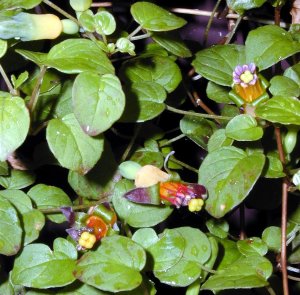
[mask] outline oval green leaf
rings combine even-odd
[[[12,97],[8,94],[2,92],[0,95],[0,161],[5,161],[9,155],[19,147],[24,141],[28,133],[30,120],[28,111],[25,105],[24,100],[19,97]]]
[[[226,136],[235,140],[242,141],[254,141],[259,139],[262,138],[263,134],[263,130],[262,128],[257,126],[257,122],[255,118],[250,115],[244,114],[242,114],[237,116],[230,120],[225,129],[225,132]]]
[[[207,188],[209,197],[206,202],[206,207],[205,208],[213,217],[218,218],[222,217],[232,209],[241,203],[247,196],[256,182],[262,171],[266,157],[260,153],[255,153],[248,155],[242,150],[234,147],[223,147],[211,153],[205,158],[199,170],[199,183],[203,185]]]
[[[86,71],[94,71],[100,74],[114,74],[114,68],[106,55],[100,48],[96,43],[90,40],[81,38],[82,39],[68,39],[52,47],[48,54],[45,66],[46,65],[52,67],[64,73],[70,74],[79,73]]]
[[[12,277],[11,277],[13,284],[23,285],[24,286],[42,289],[54,287],[59,287],[67,285],[71,283],[75,280],[74,273],[76,260],[71,259],[66,255],[62,256],[60,252],[52,251],[47,245],[41,244],[31,244],[26,246],[25,246],[21,254],[16,258],[12,272]]]
[[[233,139],[227,137],[226,134],[225,129],[219,129],[213,133],[209,139],[207,146],[207,148],[209,152],[210,153],[224,146],[231,146],[233,142]]]
[[[79,280],[104,291],[117,292],[131,290],[139,286],[142,281],[142,277],[140,273],[146,262],[146,254],[142,247],[134,242],[130,238],[115,235],[102,239],[100,247],[94,252],[89,252],[83,255],[78,263],[74,274]]]
[[[229,93],[229,88],[217,84],[211,81],[209,81],[208,85],[207,83],[206,93],[208,97],[209,98],[214,101],[218,103],[225,103],[227,104],[233,102],[230,100]]]
[[[54,186],[50,186],[43,184],[38,184],[31,188],[27,193],[29,197],[33,200],[38,209],[59,208],[65,206],[72,206],[72,203],[68,196],[64,192],[63,190],[59,188]],[[54,213],[52,214],[48,214],[46,215],[48,219],[54,222],[59,223],[66,221],[65,216],[61,213]]]
[[[33,8],[38,5],[43,1],[41,0],[2,0],[0,4],[0,10],[11,9],[15,9],[20,8],[29,9]]]
[[[237,247],[240,252],[244,255],[247,256],[251,256],[257,254],[264,256],[268,251],[268,247],[266,243],[259,238],[258,237],[254,237],[252,238],[248,238],[243,240],[239,240],[237,243]]]
[[[110,12],[106,11],[99,11],[93,16],[96,32],[101,35],[110,35],[115,31],[116,27],[116,23],[114,17]]]
[[[83,130],[89,135],[94,136],[99,134],[109,129],[122,115],[125,105],[125,97],[119,80],[116,75],[108,74],[100,76],[99,74],[91,72],[83,72],[77,76],[74,83],[72,93],[73,109],[76,117]]]
[[[265,229],[262,234],[262,241],[264,241],[269,249],[278,253],[280,252],[281,248],[281,231],[280,227],[272,226],[266,228]]]
[[[124,198],[123,196],[128,190],[135,188],[131,181],[127,180],[121,180],[115,186],[112,200],[114,208],[121,219],[126,221],[130,226],[135,227],[150,227],[156,225],[161,222],[165,220],[172,212],[173,208],[166,206],[161,205],[161,206],[144,205],[131,202]]]
[[[10,175],[6,176],[0,176],[0,185],[7,189],[21,189],[29,186],[35,182],[35,176],[32,172],[19,170],[14,170],[14,169],[10,171]]]
[[[99,160],[103,150],[104,140],[102,136],[95,137],[91,137],[84,133],[74,115],[75,114],[69,114],[61,119],[52,119],[47,126],[46,135],[47,141],[50,149],[61,165],[62,166],[71,170],[76,171],[82,174],[86,174],[97,162]]]
[[[245,64],[245,47],[241,45],[217,45],[210,48],[202,50],[196,53],[196,57],[192,63],[195,68],[196,72],[198,73],[207,79],[221,85],[226,86],[230,86],[233,82],[232,74],[236,66]]]
[[[255,111],[256,115],[261,118],[275,123],[279,123],[288,125],[292,124],[296,125],[300,125],[300,102],[297,98],[293,97],[278,96],[274,96],[274,97],[270,99],[265,103],[258,106]]]
[[[270,81],[270,85],[269,90],[273,96],[293,96],[298,97],[300,94],[300,89],[298,84],[293,80],[287,77],[283,76],[274,76]]]
[[[0,195],[0,254],[7,255],[7,256],[14,255],[19,251],[21,244],[22,235],[22,231],[19,220],[17,212],[13,206],[10,202]]]
[[[168,31],[176,29],[181,27],[185,25],[186,21],[183,19],[156,5],[152,3],[146,2],[137,2],[131,6],[131,13],[135,21],[140,24],[142,28],[152,31]]]
[[[245,10],[254,9],[252,8],[257,8],[263,5],[267,0],[246,0],[248,1],[242,0],[227,0],[227,5],[233,10],[239,13],[239,14],[243,14]]]

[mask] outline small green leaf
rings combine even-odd
[[[0,58],[2,58],[5,54],[7,50],[7,42],[6,40],[2,40],[1,38],[0,43]]]
[[[60,255],[63,257],[67,257],[73,260],[76,260],[78,255],[77,255],[78,253],[74,244],[67,240],[62,238],[56,238],[54,241],[53,245],[53,249],[57,256],[57,257]],[[60,252],[61,254],[59,254]]]
[[[53,117],[60,118],[62,118],[67,115],[73,112],[72,99],[72,93],[73,81],[68,80],[64,82],[59,94],[57,98],[55,106],[51,106],[53,107]]]
[[[257,122],[255,118],[250,115],[244,114],[240,114],[242,115],[237,116],[230,120],[225,129],[225,132],[226,136],[235,140],[242,141],[254,141],[260,139],[263,135],[263,130],[262,128],[257,126]]]
[[[16,78],[13,74],[11,78],[11,79],[15,89],[17,89],[28,79],[29,75],[27,71],[23,72],[17,77],[19,78]]]
[[[70,185],[78,195],[84,198],[99,200],[104,192],[110,191],[115,184],[113,180],[115,174],[117,169],[116,161],[110,147],[105,143],[103,153],[100,159],[94,167],[87,174],[83,175],[77,172],[73,171],[69,171],[68,177],[68,181]]]
[[[120,121],[125,122],[142,122],[153,119],[163,112],[166,106],[163,103],[166,98],[166,92],[164,88],[159,84],[155,82],[134,82],[129,88],[125,89],[126,97],[126,105],[125,110],[120,120]]]
[[[99,11],[93,16],[94,20],[96,32],[101,35],[111,35],[116,29],[116,23],[114,17],[110,12],[106,11]]]
[[[291,79],[298,84],[299,88],[300,86],[300,64],[298,63],[291,67],[287,68],[284,73],[284,77],[287,77]]]
[[[182,132],[184,134],[197,144],[204,149],[207,149],[207,144],[210,137],[214,132],[216,130],[216,126],[214,122],[207,120],[203,118],[199,118],[194,116],[185,115],[180,121],[180,129]]]
[[[146,249],[156,242],[158,242],[159,239],[155,231],[151,228],[140,228],[133,234],[132,239],[135,242],[139,244],[144,248]]]
[[[77,76],[74,82],[72,93],[72,97],[74,113],[82,129],[89,135],[94,136],[99,134],[109,129],[121,116],[125,106],[125,97],[119,80],[116,75],[108,74],[100,76],[99,74],[91,72],[83,72]]]
[[[239,14],[243,14],[245,10],[249,10],[255,8],[261,7],[267,0],[246,0],[248,1],[242,0],[226,0],[228,7],[229,7],[233,10],[239,13]]]
[[[5,198],[0,195],[0,254],[7,255],[7,256],[14,255],[19,251],[21,244],[22,235],[22,231],[17,213],[13,206]]]
[[[28,195],[34,202],[38,209],[57,208],[64,206],[72,206],[72,203],[68,196],[64,192],[64,191],[57,187],[41,184],[37,184],[28,191]],[[46,214],[47,218],[54,222],[59,223],[66,221],[65,216],[61,213],[55,213],[51,214]]]
[[[280,252],[281,246],[281,229],[278,227],[274,226],[270,226],[265,229],[262,234],[262,241],[264,241],[269,249],[278,253]]]
[[[164,159],[161,152],[151,151],[150,149],[150,151],[145,148],[141,148],[136,151],[130,159],[130,160],[134,161],[138,163],[142,166],[144,166],[148,164],[153,165],[159,168],[162,168],[164,161]]]
[[[156,5],[152,3],[146,2],[137,2],[131,6],[131,13],[135,21],[140,24],[142,28],[152,31],[168,31],[176,29],[181,27],[185,25],[186,21],[183,19]]]
[[[210,233],[217,237],[221,238],[222,239],[226,238],[228,235],[229,228],[229,224],[224,220],[220,219],[215,219],[211,218],[205,223]]]
[[[275,123],[279,123],[289,125],[289,124],[300,125],[300,102],[297,98],[293,97],[278,96],[274,96],[274,97],[270,99],[265,103],[261,104],[256,108],[255,112],[257,116],[261,118]]]
[[[209,98],[214,101],[218,103],[231,103],[232,101],[230,100],[229,93],[229,88],[217,84],[211,81],[209,81],[208,85],[207,83],[206,93],[208,97]]]
[[[6,161],[2,161],[1,163],[0,161],[0,176],[5,176],[9,175],[9,169],[8,165]]]
[[[125,237],[114,235],[115,236],[106,237],[102,239],[100,247],[94,252],[89,252],[83,255],[77,265],[75,275],[79,280],[102,290],[113,292],[118,292],[127,290],[131,290],[139,286],[142,280],[140,272],[143,268],[146,262],[146,254],[142,247],[137,244],[130,239]]]
[[[82,174],[87,173],[97,162],[99,160],[103,150],[104,140],[102,136],[95,137],[91,137],[85,134],[82,130],[74,115],[75,114],[69,114],[61,119],[52,119],[47,126],[46,136],[49,147],[51,151],[63,167],[76,171]]]
[[[46,63],[47,58],[47,54],[46,53],[36,52],[31,51],[22,49],[16,49],[15,51],[26,59],[27,59],[35,63],[36,65],[41,66],[46,64],[47,62]]]
[[[213,217],[218,218],[222,217],[232,209],[241,203],[247,196],[256,182],[262,171],[264,165],[265,159],[264,155],[260,153],[255,153],[248,155],[242,150],[234,147],[223,147],[209,154],[202,163],[199,170],[199,183],[203,185],[207,188],[209,195],[205,208]]]
[[[175,31],[171,31],[173,32],[151,32],[151,36],[154,41],[174,55],[184,58],[191,57],[192,54],[188,47],[187,47],[181,39],[179,34]]]
[[[273,96],[293,96],[298,97],[300,94],[300,90],[299,86],[296,82],[289,78],[284,76],[274,76],[270,81],[270,85],[269,90]]]
[[[123,196],[126,192],[134,188],[134,186],[131,181],[127,180],[121,180],[115,185],[114,192],[112,200],[114,208],[121,219],[126,221],[130,226],[135,227],[150,227],[155,225],[165,220],[172,212],[173,208],[166,206],[160,205],[162,206],[145,205],[134,203],[127,200]]]
[[[82,39],[68,39],[52,47],[47,56],[46,65],[54,68],[64,73],[72,74],[87,71],[93,71],[99,74],[114,74],[114,69],[110,61],[106,55],[97,45],[97,44],[90,40],[81,38]]]
[[[67,286],[60,291],[57,292],[56,295],[109,295],[107,292],[99,290],[93,287],[86,284],[84,284],[78,281],[76,281],[72,284]],[[28,292],[28,295],[30,295],[32,294],[30,292],[30,294]],[[38,295],[40,294],[33,294],[32,295]]]
[[[268,153],[267,156],[266,160],[266,164],[263,171],[262,176],[266,178],[280,178],[285,176],[285,174],[283,171],[283,167],[281,161],[280,161],[278,153]]]
[[[249,32],[248,36],[246,40],[246,55],[248,63],[254,62],[260,71],[270,67],[280,61],[285,59],[290,56],[300,51],[300,45],[298,41],[294,41],[290,33],[276,25],[267,25],[258,28]]]
[[[35,182],[35,176],[32,172],[19,170],[14,170],[14,169],[10,171],[10,175],[6,176],[0,176],[0,185],[7,189],[21,189],[29,186]]]
[[[39,237],[40,233],[40,232],[43,228],[45,224],[45,218],[44,216],[39,210],[35,209],[30,209],[32,210],[26,212],[22,214],[22,217],[25,235],[24,238],[24,244],[25,246],[30,243],[34,241]]]
[[[9,155],[19,147],[24,141],[27,135],[29,128],[29,121],[30,123],[29,113],[25,105],[24,100],[19,97],[13,97],[3,92],[0,95],[0,161],[5,161]]]
[[[9,9],[13,9],[20,8],[29,9],[33,8],[38,5],[43,1],[41,0],[2,0],[0,4],[0,10]]]
[[[226,134],[225,129],[219,129],[213,133],[209,139],[207,146],[208,152],[210,153],[224,146],[231,146],[234,140],[226,136]]]
[[[261,256],[257,255],[253,255],[246,257],[242,257],[231,265],[226,268],[226,269],[218,271],[218,273],[210,276],[208,280],[202,285],[201,290],[211,290],[214,292],[221,290],[232,289],[256,288],[265,286],[269,285],[267,279],[271,276],[272,272],[272,265],[269,260]]]
[[[165,88],[168,93],[174,91],[181,81],[182,79],[180,68],[178,66],[170,57],[160,56],[156,55],[151,57],[140,57],[123,63],[121,70],[121,76],[128,84],[144,82],[155,82],[159,84]]]
[[[251,256],[257,254],[264,256],[268,251],[268,247],[264,241],[257,237],[252,237],[254,238],[243,239],[245,240],[239,240],[237,243],[237,247],[242,254],[246,256]]]
[[[241,45],[217,45],[206,49],[202,50],[196,53],[196,57],[192,63],[195,68],[196,72],[198,73],[207,79],[223,86],[230,86],[233,82],[232,74],[236,66],[240,64],[240,65],[245,64],[245,47]]]
[[[94,16],[93,12],[89,9],[88,10],[81,12],[79,16],[79,20],[84,30],[88,32],[94,32],[95,30],[95,25]]]
[[[76,260],[71,259],[66,255],[62,256],[60,252],[56,253],[56,251],[52,252],[49,247],[43,244],[31,244],[26,246],[25,246],[21,254],[16,258],[12,272],[12,282],[15,284],[19,284],[28,287],[43,289],[54,287],[59,287],[67,285],[71,283],[75,280],[74,273]]]

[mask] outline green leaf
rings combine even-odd
[[[2,175],[6,176],[10,173],[9,170],[9,169],[8,165],[6,161],[2,161],[4,162],[0,162],[0,176],[4,176]]]
[[[68,286],[67,286],[60,291],[57,292],[56,295],[109,295],[108,293],[97,289],[93,287],[86,284],[81,283],[78,281],[77,281],[72,284]],[[30,295],[32,294],[27,294]]]
[[[136,22],[140,24],[142,28],[152,31],[168,31],[176,29],[181,27],[185,25],[186,21],[183,19],[156,5],[152,3],[146,2],[137,2],[132,5],[130,10],[133,17]]]
[[[77,76],[74,82],[72,93],[72,98],[74,113],[82,129],[89,135],[94,136],[99,134],[109,129],[122,115],[125,105],[125,97],[119,80],[116,76],[111,74],[99,75],[98,73],[88,72],[83,72]]]
[[[290,33],[276,25],[267,25],[258,28],[249,32],[248,36],[246,40],[246,55],[248,63],[254,62],[260,71],[270,67],[280,61],[285,59],[290,56],[300,51],[300,46],[299,42],[294,41]]]
[[[257,255],[254,255],[246,257],[242,257],[231,265],[226,268],[226,269],[218,271],[218,273],[211,276],[209,278],[201,287],[202,290],[211,290],[214,292],[221,290],[231,289],[246,288],[256,288],[265,286],[269,285],[267,279],[271,276],[272,272],[272,265],[269,260],[261,256]]]
[[[239,14],[243,14],[245,10],[251,10],[249,9],[257,8],[263,5],[267,0],[230,0],[226,0],[228,7],[229,7],[233,10],[239,13]]]
[[[236,66],[240,64],[245,64],[245,47],[241,45],[217,45],[206,49],[202,50],[196,53],[196,57],[192,63],[195,68],[196,72],[211,81],[224,86],[230,86],[233,82],[232,74]]]
[[[13,9],[20,8],[29,9],[33,8],[38,5],[43,1],[41,0],[2,0],[0,4],[0,10],[9,9]]]
[[[63,167],[76,171],[82,174],[87,173],[97,162],[99,160],[103,150],[104,140],[102,136],[94,137],[93,138],[85,134],[82,130],[74,115],[75,114],[69,114],[61,119],[52,119],[47,126],[46,136],[49,147],[51,151]]]
[[[35,176],[32,172],[19,170],[14,170],[14,169],[10,171],[10,175],[6,176],[0,176],[0,185],[7,189],[21,189],[29,186],[35,182]]]
[[[266,160],[266,164],[263,171],[262,176],[266,178],[280,178],[285,176],[285,174],[283,171],[283,167],[281,161],[280,161],[278,153],[268,153],[267,156]]]
[[[125,122],[142,122],[153,119],[163,112],[166,106],[163,103],[166,98],[166,92],[164,88],[159,84],[155,82],[134,82],[129,88],[125,89],[126,97],[126,107],[120,121]]]
[[[166,206],[160,205],[162,206],[145,205],[134,203],[127,200],[123,196],[126,192],[134,188],[134,186],[131,181],[127,180],[120,180],[115,186],[113,195],[112,200],[114,208],[121,219],[126,221],[130,226],[135,227],[150,227],[156,225],[161,222],[165,220],[172,212],[173,208]]]
[[[287,77],[283,76],[274,76],[270,81],[270,85],[269,90],[273,96],[293,96],[298,97],[300,94],[300,89],[298,84],[293,80]]]
[[[215,219],[211,218],[205,223],[210,233],[217,237],[221,238],[222,239],[226,238],[228,236],[229,226],[229,225],[226,220],[219,219]]]
[[[21,88],[19,87],[28,79],[29,75],[27,71],[25,71],[21,73],[18,77],[17,79],[13,74],[11,77],[12,84],[13,84],[15,89]]]
[[[133,234],[132,239],[135,242],[139,244],[144,248],[146,249],[156,242],[158,242],[159,239],[155,231],[151,228],[140,228]]]
[[[25,105],[24,100],[19,97],[13,97],[8,94],[4,94],[3,91],[0,95],[0,161],[5,161],[9,155],[19,147],[24,141],[27,135],[29,128],[29,121],[30,123],[29,113]]]
[[[151,32],[151,36],[154,41],[174,55],[184,58],[191,57],[192,54],[188,47],[187,47],[181,39],[179,34],[175,31],[171,31],[173,32]]]
[[[208,97],[209,98],[214,101],[218,103],[231,103],[232,101],[230,100],[229,93],[229,88],[217,84],[211,81],[209,81],[208,85],[207,83],[206,93]]]
[[[101,198],[102,194],[111,190],[115,184],[113,180],[115,174],[117,169],[117,165],[112,152],[108,144],[105,144],[103,153],[100,159],[94,167],[85,175],[81,175],[80,173],[73,171],[69,171],[68,180],[70,185],[78,195],[84,198],[99,200]]]
[[[71,74],[80,73],[86,71],[94,71],[100,74],[114,74],[114,69],[110,61],[104,52],[100,48],[97,44],[90,40],[81,38],[82,39],[68,39],[52,47],[48,54],[45,66],[46,65],[52,67],[64,73]]]
[[[61,238],[56,238],[54,241],[53,245],[53,249],[57,255],[57,258],[60,254],[63,257],[67,257],[73,260],[76,260],[78,255],[76,248],[71,242],[65,239]]]
[[[12,189],[0,191],[0,196],[6,199],[15,207],[19,214],[21,223],[23,227],[24,231],[24,245],[26,245],[37,239],[39,236],[40,232],[44,226],[45,222],[45,218],[43,214],[39,210],[33,209],[31,200],[23,191]]]
[[[268,248],[272,251],[279,253],[281,249],[281,230],[279,227],[273,226],[272,226],[265,228],[265,229],[262,234],[262,239],[266,244]]]
[[[54,287],[59,287],[67,285],[71,283],[75,280],[74,273],[76,260],[71,259],[66,255],[62,256],[60,252],[52,251],[50,249],[47,245],[41,244],[31,244],[26,246],[25,246],[21,254],[16,258],[12,272],[12,282],[15,284],[19,284],[28,287],[43,289]]]
[[[58,118],[62,118],[67,115],[73,112],[72,99],[72,93],[73,81],[67,80],[63,85],[59,95],[58,95],[56,103],[53,109],[53,116]]]
[[[54,186],[50,186],[42,184],[38,184],[33,187],[27,192],[28,196],[33,200],[38,209],[59,208],[65,206],[72,206],[72,203],[68,196],[64,192],[64,191],[59,188]],[[54,213],[52,214],[47,214],[47,218],[52,221],[57,223],[61,223],[66,221],[65,216],[61,213]]]
[[[27,59],[33,62],[39,66],[46,65],[47,61],[46,63],[47,58],[47,54],[39,52],[35,52],[27,50],[21,49],[16,49],[15,51],[26,59]]]
[[[114,17],[110,12],[106,11],[99,11],[93,16],[96,32],[101,35],[111,35],[116,29],[116,23]]]
[[[245,240],[239,240],[237,243],[237,247],[240,252],[244,255],[247,256],[251,256],[257,254],[264,256],[268,251],[268,247],[264,241],[257,237],[252,237],[254,238],[243,239]]]
[[[22,232],[19,219],[16,211],[12,205],[4,198],[0,194],[0,254],[7,255],[7,256],[14,255],[18,252],[21,246]]]
[[[130,160],[134,161],[138,163],[142,166],[144,166],[148,164],[153,165],[159,168],[162,168],[164,161],[164,159],[161,152],[151,151],[150,151],[145,148],[140,148],[142,149],[138,149],[130,159]]]
[[[266,102],[258,106],[255,111],[256,115],[261,118],[275,123],[279,123],[289,125],[289,124],[300,125],[300,102],[297,98],[293,97],[278,96],[274,96],[274,97],[270,99]]]
[[[216,124],[213,122],[209,120],[203,119],[205,118],[200,118],[193,116],[185,115],[180,121],[180,131],[197,144],[204,149],[207,149],[207,144],[209,139],[216,129]]]
[[[177,264],[181,259],[183,255],[185,248],[185,239],[179,231],[174,230],[166,229],[163,233],[159,240],[154,244],[150,245],[147,249],[151,255],[151,256],[154,261],[154,266],[153,268],[154,272],[160,272],[167,271],[173,266]]]
[[[160,56],[156,55],[151,57],[139,57],[123,63],[121,70],[121,76],[128,84],[144,82],[155,82],[159,84],[164,87],[167,92],[172,92],[178,86],[182,79],[180,68],[178,66],[170,57]]]
[[[242,141],[254,141],[259,139],[262,138],[263,134],[263,130],[262,128],[257,126],[257,122],[255,118],[250,115],[244,114],[242,114],[237,116],[230,120],[225,129],[225,132],[226,136],[235,140]]]
[[[0,43],[0,58],[2,58],[5,54],[7,50],[7,42],[6,40],[2,40],[1,38]]]
[[[293,66],[286,69],[284,73],[284,76],[291,79],[298,84],[299,88],[300,86],[300,64],[298,63]]]
[[[162,282],[174,286],[187,286],[196,280],[200,276],[201,272],[201,268],[199,264],[204,264],[208,260],[211,255],[211,245],[206,235],[199,230],[194,228],[188,227],[180,227],[170,231],[179,232],[184,239],[185,243],[184,251],[180,260],[165,271],[154,271],[155,276]],[[154,255],[154,270],[156,260]],[[152,251],[154,246],[151,247]],[[152,254],[151,249],[150,252]]]
[[[208,152],[210,153],[224,146],[231,146],[234,140],[226,136],[226,132],[225,129],[219,129],[213,133],[209,139],[207,146]]]
[[[140,272],[143,268],[146,262],[146,254],[142,247],[126,237],[114,235],[115,236],[106,237],[102,239],[100,247],[94,252],[89,252],[83,255],[78,263],[74,274],[79,280],[102,290],[113,292],[131,290],[139,286],[142,280]]]
[[[242,150],[234,147],[223,147],[211,153],[205,158],[199,170],[199,183],[203,185],[207,188],[209,197],[205,208],[209,214],[216,218],[222,217],[232,209],[241,203],[247,196],[256,182],[262,171],[264,165],[265,159],[264,155],[260,153],[255,153],[248,155]]]

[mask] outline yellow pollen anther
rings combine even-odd
[[[80,237],[78,241],[78,244],[83,247],[87,249],[91,249],[94,245],[96,241],[96,236],[88,232],[83,232]]]
[[[244,83],[248,83],[253,80],[254,77],[252,73],[248,70],[246,70],[240,77],[240,78]]]
[[[188,204],[188,207],[189,211],[193,212],[198,211],[200,211],[201,210],[203,205],[204,205],[204,203],[203,199],[191,199]]]

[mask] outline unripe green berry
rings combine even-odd
[[[292,126],[293,127],[288,127],[288,131],[285,136],[284,138],[283,145],[284,149],[287,154],[290,154],[294,149],[296,145],[297,141],[297,136],[299,129],[300,128],[296,127]]]
[[[120,174],[125,178],[134,180],[137,173],[139,169],[140,170],[142,166],[136,162],[132,161],[125,161],[119,165],[119,168]]]
[[[63,28],[63,32],[67,34],[76,34],[79,30],[79,26],[73,21],[69,19],[65,19],[61,20]]]

